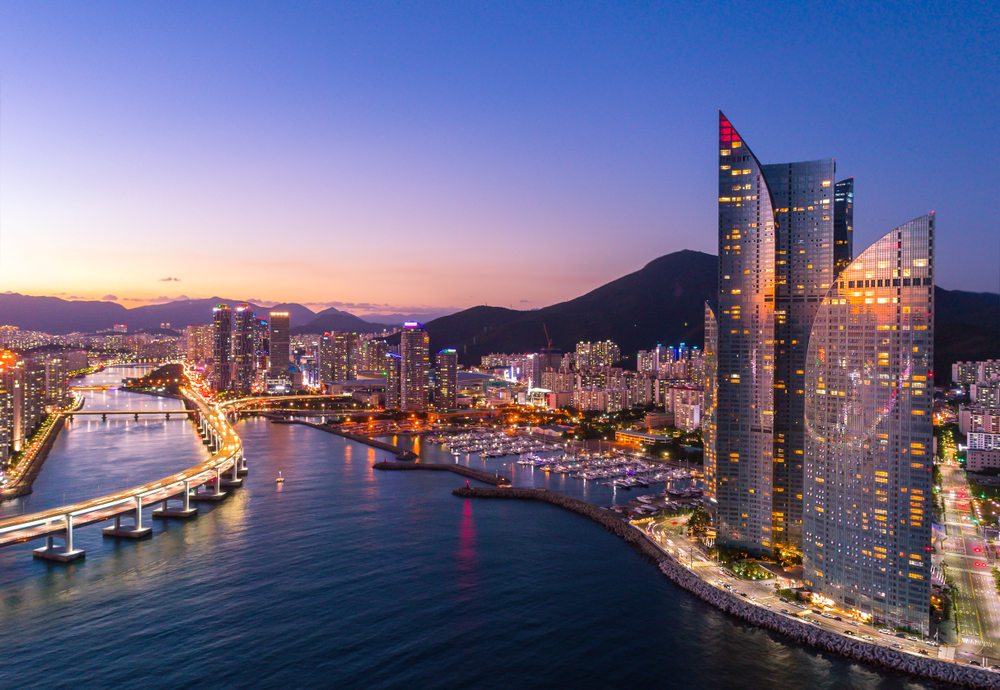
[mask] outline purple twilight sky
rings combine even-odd
[[[95,298],[112,295],[127,306],[179,295],[343,305],[355,313],[462,308],[482,303],[531,309],[576,296],[669,252],[687,248],[717,253],[716,126],[721,107],[763,163],[836,156],[839,178],[856,177],[856,253],[897,225],[932,210],[938,212],[937,283],[946,288],[997,291],[999,170],[990,153],[1000,95],[1000,56],[994,3],[536,3],[20,3],[0,1],[0,291]]]

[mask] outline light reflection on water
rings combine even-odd
[[[155,536],[138,544],[102,539],[97,526],[79,530],[77,542],[89,552],[85,561],[66,567],[31,561],[29,544],[0,550],[0,688],[113,688],[136,683],[166,688],[512,688],[593,687],[826,689],[922,687],[783,642],[760,630],[734,622],[669,583],[621,541],[585,519],[541,503],[462,500],[450,493],[465,480],[444,472],[375,472],[371,464],[393,456],[310,428],[254,419],[239,423],[251,468],[245,487],[220,505],[200,505],[201,515],[191,522],[153,522]],[[121,434],[104,425],[79,437],[108,435],[137,463],[173,463],[179,438]],[[97,444],[76,454],[67,478],[82,477],[91,463],[101,467],[108,447]],[[583,482],[526,470],[521,478],[584,493]],[[185,429],[195,437],[191,423],[169,422]],[[206,453],[194,437],[191,453]],[[280,468],[287,482],[274,484]]]

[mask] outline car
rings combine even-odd
[[[888,629],[884,628],[880,628],[879,630],[878,628],[878,632],[885,635],[891,635],[892,631]]]
[[[919,654],[926,656],[929,656],[929,653],[925,650],[921,648],[916,650]]]
[[[833,619],[837,621],[842,621],[842,618],[839,616],[834,616]]]
[[[784,614],[789,614],[789,612],[787,609],[783,608],[779,610]]]
[[[906,639],[912,642],[920,642],[921,640],[915,636],[911,635],[910,635],[906,637]]]
[[[897,643],[892,643],[891,646],[892,648],[897,649],[902,649],[902,646]]]
[[[855,636],[855,633],[853,631],[849,630],[844,630],[843,633],[844,635],[851,636]]]
[[[866,634],[862,634],[861,637],[863,639],[869,641],[874,641],[874,638]]]
[[[968,663],[970,664],[968,665],[974,666],[981,667],[981,664],[977,661],[972,661]]]
[[[905,633],[899,632],[897,633],[895,633],[895,637],[905,639],[906,637]]]

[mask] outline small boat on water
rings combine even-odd
[[[277,483],[283,483],[284,481],[284,479],[280,471],[279,470],[279,474],[275,481]]]

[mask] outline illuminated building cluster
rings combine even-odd
[[[837,182],[834,159],[762,165],[727,119],[719,113],[719,290],[717,302],[706,307],[704,440],[707,490],[720,544],[766,554],[779,547],[804,554],[807,585],[845,607],[867,607],[877,617],[925,631],[927,626],[930,526],[922,512],[930,475],[933,281],[931,272],[933,216],[923,217],[891,232],[852,262],[853,179]],[[893,402],[876,424],[835,435],[829,428],[834,402],[838,415],[882,400],[883,393]],[[884,488],[893,510],[864,503]],[[885,534],[875,529],[877,517],[897,520]],[[822,393],[836,380],[836,396]]]

